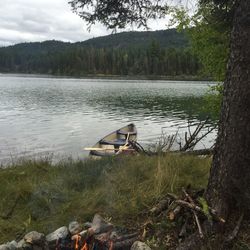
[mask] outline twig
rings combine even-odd
[[[200,222],[196,211],[192,210],[194,216],[198,229],[200,238],[203,239],[204,237],[204,236]],[[195,206],[195,204],[191,196],[187,193],[185,189],[183,187],[183,193],[184,193],[186,197],[193,206]]]
[[[209,211],[213,217],[217,220],[222,223],[225,223],[226,221],[226,220],[218,215],[216,210],[215,210],[210,207],[208,207],[209,209]]]
[[[151,209],[150,210],[151,213],[157,215],[161,213],[161,212],[165,210],[169,207],[170,201],[169,199],[164,199],[160,201]]]
[[[207,217],[207,215],[200,207],[196,205],[192,205],[191,203],[181,200],[176,200],[175,203],[179,205],[183,206],[201,213]],[[213,217],[218,221],[223,222],[221,223],[225,223],[225,221],[222,217],[218,216],[215,210],[211,209],[210,208],[210,212]]]
[[[194,210],[203,214],[206,215],[202,209],[202,208],[196,205],[194,205],[186,201],[180,200],[176,200],[175,203],[182,206],[186,207],[192,210]]]
[[[185,138],[184,136],[185,141],[185,145],[183,146],[182,147],[181,142],[179,143],[180,149],[180,151],[186,151],[189,149],[191,149],[206,136],[216,128],[216,126],[212,127],[213,128],[208,128],[208,131],[200,136],[199,138],[198,135],[207,123],[208,119],[207,119],[204,121],[199,123],[193,133],[190,129],[191,125],[189,123],[188,127],[188,133],[186,132],[185,133]],[[189,136],[188,138],[188,134],[189,133]]]

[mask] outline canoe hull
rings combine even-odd
[[[130,148],[128,145],[129,143],[127,142],[132,141],[136,141],[137,139],[137,131],[135,125],[131,123],[109,134],[97,142],[93,147],[94,150],[90,150],[89,156],[96,158],[107,156],[111,156],[116,155],[122,152],[122,151],[126,152],[125,151],[129,152]],[[125,146],[127,150],[121,150],[125,148]]]

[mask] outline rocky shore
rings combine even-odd
[[[5,244],[0,245],[0,250],[15,250],[19,249],[32,250],[50,250],[54,249],[61,250],[105,249],[110,250],[122,249],[141,250],[150,250],[151,248],[144,243],[139,241],[138,233],[122,232],[112,224],[104,220],[100,215],[96,214],[94,217],[92,222],[87,222],[82,225],[76,221],[72,221],[68,226],[64,226],[47,235],[34,231],[28,233],[18,242],[14,240]]]

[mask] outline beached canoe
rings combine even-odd
[[[90,151],[89,155],[91,156],[95,156],[99,157],[116,155],[121,153],[134,151],[133,150],[131,146],[130,141],[136,141],[137,137],[137,131],[135,125],[132,123],[126,126],[119,129],[109,134],[100,140],[91,148],[85,148]]]

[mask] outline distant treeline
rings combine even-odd
[[[184,75],[196,75],[200,67],[197,59],[188,48],[161,48],[157,42],[153,41],[147,48],[106,48],[80,47],[72,48],[54,52],[50,51],[46,53],[41,53],[37,55],[35,53],[31,55],[10,50],[0,50],[0,72],[29,73],[55,74],[58,75],[77,75],[82,76],[88,74],[126,75],[165,75],[169,76]]]
[[[180,33],[173,29],[168,30],[140,32],[124,32],[101,37],[93,38],[86,41],[74,43],[68,43],[57,41],[50,41],[18,44],[13,46],[0,48],[0,72],[15,73],[34,73],[81,76],[88,75],[95,75],[99,74],[104,75],[157,75],[168,76],[189,75],[196,76],[200,67],[197,59],[191,51],[188,39],[185,33]]]

